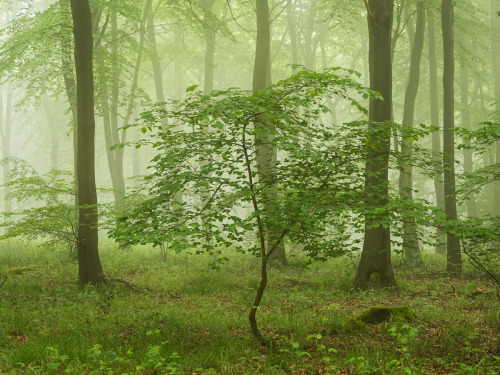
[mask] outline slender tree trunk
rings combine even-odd
[[[428,18],[428,34],[429,56],[429,77],[430,99],[431,125],[440,129],[439,103],[437,69],[436,36],[434,14],[432,8],[428,6],[427,10]],[[437,166],[434,170],[434,185],[436,197],[436,205],[438,209],[444,212],[444,191],[442,171],[442,163],[441,150],[442,152],[440,131],[434,131],[432,135],[433,164]],[[439,227],[436,230],[436,245],[435,249],[438,254],[446,254],[446,249],[445,244],[446,240],[446,236]]]
[[[457,220],[457,212],[455,188],[455,151],[454,128],[454,68],[455,64],[454,57],[454,36],[453,25],[454,21],[453,0],[442,0],[442,17],[443,51],[444,60],[443,71],[443,155],[444,177],[445,210],[447,220],[452,221]],[[460,245],[459,239],[450,233],[447,233],[447,271],[452,275],[458,276],[461,272],[462,264]]]
[[[75,186],[78,186],[77,159],[77,111],[76,84],[74,76],[75,75],[71,49],[71,36],[66,34],[70,26],[66,24],[71,10],[69,0],[60,0],[60,16],[62,24],[61,29],[61,64],[66,93],[72,117],[71,117],[73,128],[72,136],[73,148],[73,160],[74,168]],[[78,194],[75,194],[75,206],[79,207]]]
[[[287,24],[289,32],[290,37],[291,51],[291,65],[295,65],[299,64],[299,56],[297,36],[296,16],[295,9],[296,4],[294,0],[293,0],[288,3],[287,8]],[[297,69],[292,69],[292,73],[297,73]]]
[[[417,3],[417,13],[416,28],[412,45],[409,78],[405,96],[403,119],[402,123],[404,127],[402,136],[400,164],[399,189],[401,198],[406,201],[413,201],[413,192],[412,141],[408,134],[413,129],[415,104],[416,97],[418,92],[420,77],[420,65],[424,41],[425,27],[425,5],[422,0]],[[410,212],[408,215],[403,215],[403,250],[407,261],[410,266],[420,265],[422,261],[418,239],[416,222],[414,214]]]
[[[205,0],[201,2],[204,13],[204,29],[206,42],[205,45],[204,82],[204,94],[208,95],[208,94],[212,92],[214,87],[214,63],[215,55],[216,39],[216,35],[214,27],[209,22],[212,17],[212,11],[214,4],[215,0]]]
[[[2,113],[0,115],[0,120],[4,123],[1,130],[2,152],[3,159],[10,158],[11,137],[12,119],[12,89],[10,83],[7,88],[7,95],[5,107],[5,119],[3,116],[3,101],[0,96],[0,104]],[[4,212],[9,214],[12,210],[11,201],[9,197],[10,191],[10,186],[8,185],[10,181],[10,163],[8,160],[4,160],[3,169],[4,197]]]
[[[370,126],[376,130],[368,141],[373,147],[373,156],[367,159],[365,169],[365,202],[367,206],[382,209],[386,207],[389,198],[388,189],[389,183],[388,179],[390,144],[390,130],[379,124],[390,122],[392,117],[392,75],[391,38],[393,15],[393,0],[366,0],[368,16],[369,41],[370,88],[380,93],[384,97],[383,101],[370,99],[369,114]],[[385,212],[375,217],[367,214],[365,220],[365,232],[363,249],[355,280],[355,286],[359,288],[367,288],[372,274],[379,274],[380,286],[396,286],[396,282],[391,261],[391,249],[389,219],[389,213]]]
[[[316,50],[315,46],[313,42],[313,35],[315,31],[315,20],[317,12],[317,5],[315,0],[310,0],[307,19],[306,18],[305,27],[303,33],[304,42],[302,46],[303,48],[304,64],[308,69],[315,70],[315,58]]]
[[[145,9],[146,19],[147,33],[149,41],[149,48],[151,52],[151,58],[153,73],[154,84],[155,84],[156,99],[159,104],[165,102],[164,87],[163,80],[163,76],[161,64],[161,60],[158,52],[156,38],[156,34],[154,20],[154,16],[152,6],[152,0],[147,0]]]
[[[494,77],[495,87],[495,106],[496,112],[495,119],[500,122],[500,17],[498,14],[500,11],[500,0],[491,0],[491,19],[492,33],[491,37],[492,53],[492,60]],[[493,215],[498,216],[500,215],[500,181],[496,181],[495,184],[494,190]],[[496,145],[496,164],[500,163],[500,141],[498,141]]]
[[[81,286],[89,283],[98,284],[105,281],[99,257],[98,246],[98,220],[97,197],[95,179],[94,147],[95,137],[94,102],[93,71],[93,64],[92,60],[93,48],[91,14],[88,0],[71,0],[71,10],[73,21],[73,30],[75,45],[75,58],[77,93],[77,164],[79,207],[78,253],[79,269],[79,282]]]
[[[42,97],[42,104],[44,108],[45,113],[49,130],[51,146],[50,159],[50,168],[54,170],[58,168],[58,156],[59,148],[58,135],[53,122],[54,117],[52,111],[51,111],[49,102],[47,101],[45,97]]]
[[[462,123],[462,127],[469,129],[471,124],[469,104],[469,84],[468,71],[466,67],[462,65],[460,72],[461,79],[460,81],[461,101]],[[469,217],[477,217],[477,212],[476,198],[474,192],[470,192],[467,197],[467,213]],[[472,150],[464,149],[464,172],[469,173],[473,172],[473,154]],[[465,144],[470,147],[470,141],[466,139]]]
[[[255,59],[253,75],[253,90],[258,91],[271,85],[271,81],[269,65],[270,59],[270,44],[271,40],[270,25],[270,17],[268,0],[256,0],[257,33]],[[272,140],[265,130],[267,118],[261,117],[255,123],[255,127],[259,127],[263,128],[259,135],[255,135],[257,170],[259,178],[259,183],[263,189],[263,208],[259,209],[263,212],[263,216],[268,220],[271,215],[275,214],[274,209],[276,209],[276,200],[272,202],[271,194],[265,192],[273,182],[273,168],[276,153],[267,146]],[[267,286],[267,274],[268,260],[271,254],[267,255],[267,250],[270,246],[273,236],[270,235],[274,230],[264,223],[263,224],[260,213],[257,218],[259,226],[260,243],[261,251],[261,277],[260,282],[254,302],[250,310],[249,317],[250,326],[254,336],[264,345],[268,344],[260,332],[256,319],[256,316],[262,297]],[[253,198],[254,206],[254,211],[258,213],[257,202]],[[247,167],[250,168],[249,162],[247,157]],[[251,172],[248,177],[251,179]],[[248,150],[245,149],[246,156]]]

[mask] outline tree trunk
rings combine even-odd
[[[215,56],[216,36],[214,26],[211,25],[209,21],[212,16],[212,11],[215,0],[202,0],[202,6],[204,13],[204,29],[206,42],[205,47],[204,74],[204,94],[208,95],[208,94],[212,92],[214,87],[214,60]]]
[[[66,35],[66,24],[70,11],[69,0],[60,0],[61,22],[61,64],[66,93],[72,117],[71,117],[73,128],[72,136],[73,146],[73,157],[75,186],[78,186],[77,159],[77,109],[76,88],[76,84],[74,76],[74,65],[72,59],[70,35]],[[79,207],[78,194],[75,194],[75,206]]]
[[[436,43],[435,20],[432,7],[427,7],[428,21],[428,33],[429,55],[429,77],[430,99],[431,121],[431,125],[440,129],[438,84],[437,75],[437,64]],[[434,185],[436,197],[436,205],[439,210],[444,211],[444,190],[442,173],[441,140],[440,131],[434,131],[432,134],[433,163],[438,166],[434,170]],[[446,235],[442,232],[439,226],[436,230],[436,244],[435,249],[436,253],[445,255],[446,251],[445,243],[446,241]]]
[[[313,70],[315,69],[315,63],[316,47],[313,41],[313,35],[315,31],[315,20],[317,12],[317,5],[315,0],[310,0],[307,19],[306,18],[303,34],[304,42],[302,46],[303,48],[304,60],[304,64],[306,68]]]
[[[299,58],[297,36],[296,18],[295,9],[295,1],[293,0],[288,3],[287,8],[287,24],[289,32],[290,37],[291,51],[291,65],[295,65],[299,64]],[[298,69],[292,69],[292,73],[296,73]]]
[[[266,187],[263,191],[265,216],[271,219],[273,223],[272,228],[266,227],[267,241],[267,245],[275,242],[274,239],[276,235],[280,230],[277,226],[276,219],[271,218],[279,213],[279,206],[278,197],[273,193],[266,193],[266,191],[272,190],[274,175],[274,166],[276,162],[277,154],[277,149],[270,149],[267,145],[272,143],[272,137],[263,131],[255,139],[256,143],[257,163],[258,172],[260,183]],[[269,87],[272,83],[270,71],[270,46],[271,38],[268,0],[259,0],[256,4],[257,26],[257,35],[255,61],[253,76],[253,90],[256,91]],[[282,243],[276,248],[271,257],[280,261],[282,265],[288,266],[284,244]],[[264,117],[260,117],[255,126],[266,126],[265,122],[268,120]]]
[[[413,130],[415,102],[419,87],[420,73],[420,64],[424,41],[425,29],[425,6],[423,1],[417,2],[417,13],[416,28],[412,45],[409,78],[406,90],[405,97],[403,119],[402,124],[404,128],[402,136],[400,164],[399,189],[401,199],[409,202],[413,202],[413,174],[412,161],[413,147],[411,138],[407,135]],[[410,212],[408,215],[403,214],[403,250],[407,261],[410,266],[418,265],[422,262],[418,238],[416,222],[414,214]]]
[[[457,211],[455,189],[455,157],[454,124],[454,68],[455,64],[454,59],[453,0],[442,0],[442,17],[443,51],[444,60],[443,67],[443,154],[445,207],[446,217],[448,221],[453,221],[457,219]],[[462,263],[459,239],[450,233],[447,233],[447,272],[452,275],[456,276],[460,275],[462,267]]]
[[[462,128],[470,129],[471,122],[469,104],[469,84],[468,71],[466,67],[462,66],[460,71],[461,81],[460,87],[461,95]],[[475,193],[472,190],[467,197],[467,213],[469,217],[477,217],[477,209]],[[473,173],[473,150],[464,149],[464,173]],[[465,144],[470,147],[470,141],[466,139]]]
[[[368,0],[366,3],[368,14],[369,45],[370,83],[371,89],[379,92],[384,97],[383,101],[370,99],[369,114],[370,126],[376,130],[368,141],[373,147],[373,156],[367,159],[365,167],[365,203],[370,207],[384,209],[388,202],[388,178],[390,145],[391,135],[389,129],[378,124],[390,122],[392,117],[392,71],[391,48],[391,34],[393,15],[393,0]],[[385,212],[375,217],[366,214],[365,221],[365,232],[363,249],[355,280],[355,287],[360,288],[368,288],[371,274],[378,274],[381,286],[396,286],[396,282],[391,261],[391,251],[389,213]]]
[[[105,281],[99,257],[98,246],[98,220],[97,197],[95,179],[94,149],[95,135],[94,104],[93,69],[92,55],[93,51],[91,14],[88,0],[71,0],[71,10],[73,21],[73,30],[75,46],[75,58],[77,97],[77,165],[79,208],[78,252],[79,270],[79,284],[82,286],[89,283],[98,284]]]
[[[492,34],[491,38],[492,52],[492,60],[495,88],[495,105],[496,113],[495,117],[496,121],[500,121],[500,17],[498,14],[500,11],[500,0],[491,0],[491,18]],[[498,216],[500,215],[500,181],[496,181],[495,184],[494,190],[493,215]],[[496,164],[500,163],[500,141],[498,141],[496,145]]]
[[[2,155],[3,159],[9,158],[10,156],[11,131],[12,121],[12,89],[9,83],[7,90],[7,94],[5,112],[5,118],[3,114],[3,101],[0,94],[0,121],[4,124],[0,124],[1,131]],[[4,212],[9,214],[12,210],[11,201],[9,197],[10,191],[10,186],[8,186],[10,179],[10,163],[8,160],[4,160],[3,169],[4,197]]]

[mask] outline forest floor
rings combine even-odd
[[[411,275],[396,264],[399,289],[356,291],[352,289],[355,259],[343,258],[312,265],[309,269],[287,268],[271,268],[269,284],[257,317],[262,333],[276,342],[274,350],[263,349],[251,334],[247,318],[258,284],[259,268],[257,259],[242,255],[228,255],[230,261],[217,270],[209,268],[209,256],[170,253],[163,261],[157,249],[115,250],[111,244],[101,246],[102,263],[109,280],[105,288],[88,287],[80,291],[76,285],[77,267],[62,250],[48,250],[41,247],[2,242],[0,246],[0,310],[0,374],[317,374],[496,374],[500,372],[499,336],[500,332],[500,305],[493,286],[486,278],[467,270],[462,279],[449,279],[443,272],[443,259],[429,255],[425,269]],[[352,331],[344,324],[348,319],[374,305],[395,305],[410,304],[417,318],[406,326],[389,321],[361,331]]]

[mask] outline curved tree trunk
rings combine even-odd
[[[75,45],[75,56],[77,99],[77,171],[78,181],[79,215],[78,246],[77,244],[79,267],[79,284],[82,286],[89,283],[98,284],[104,282],[104,276],[99,258],[98,245],[98,221],[97,198],[95,179],[94,147],[95,135],[94,103],[93,68],[92,56],[93,48],[91,14],[88,0],[71,0],[71,10],[73,21],[73,30]]]
[[[452,221],[457,219],[457,211],[455,189],[455,152],[454,129],[454,70],[455,64],[454,59],[453,0],[442,0],[442,17],[443,51],[444,60],[443,71],[443,156],[444,178],[445,211],[447,220]],[[447,272],[455,276],[460,275],[462,268],[462,263],[459,239],[450,233],[447,233]]]
[[[391,38],[393,15],[393,0],[366,0],[368,15],[369,41],[370,89],[380,92],[385,101],[370,99],[369,114],[370,125],[375,131],[368,142],[373,145],[373,156],[367,159],[365,167],[365,201],[368,206],[384,209],[388,202],[388,178],[390,145],[391,135],[389,129],[376,124],[390,122],[392,117],[392,75]],[[367,215],[365,219],[365,232],[363,248],[360,261],[355,278],[355,286],[359,288],[368,288],[371,274],[379,274],[380,286],[396,286],[396,282],[391,261],[391,252],[389,214],[384,212],[377,216]],[[385,224],[380,226],[380,221]]]

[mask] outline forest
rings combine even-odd
[[[0,232],[0,374],[105,374],[500,374],[500,0],[0,0],[0,137],[1,141]]]

